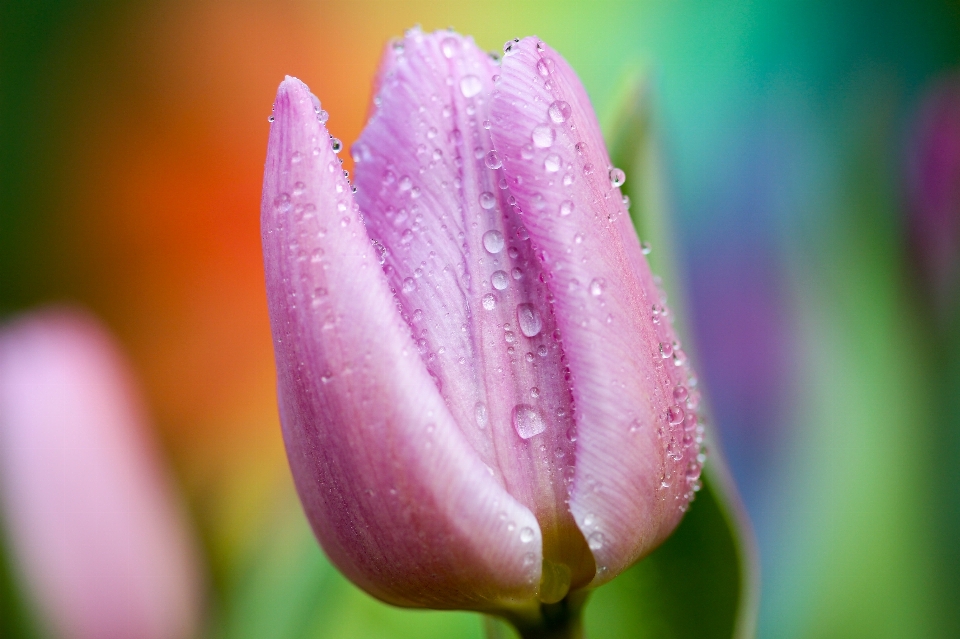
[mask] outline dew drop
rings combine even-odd
[[[548,148],[552,146],[556,137],[556,131],[550,125],[542,124],[535,127],[532,132],[532,140],[535,147],[540,148]]]
[[[512,423],[518,435],[523,439],[529,439],[543,432],[546,428],[546,424],[541,414],[534,407],[524,404],[518,404],[513,408],[512,415]]]
[[[482,242],[485,249],[492,254],[498,254],[504,249],[504,237],[498,230],[489,230],[482,237]]]
[[[548,114],[552,121],[557,124],[565,122],[572,114],[572,109],[568,102],[562,101],[554,101],[548,109]]]
[[[417,287],[416,283],[414,279],[408,277],[403,280],[402,285],[402,291],[405,293],[409,293],[414,291]]]
[[[517,316],[521,332],[527,337],[534,337],[539,334],[542,329],[542,319],[538,310],[531,303],[522,303],[517,305]]]
[[[602,548],[605,542],[604,535],[600,532],[595,532],[588,537],[588,545],[591,550],[598,550]]]
[[[459,41],[453,37],[446,37],[441,44],[441,49],[444,56],[448,59],[452,58],[456,53],[459,48]]]
[[[667,421],[672,425],[676,425],[682,423],[684,420],[685,415],[684,411],[681,407],[677,406],[671,406],[667,411]]]
[[[680,403],[684,402],[687,398],[689,394],[687,388],[681,385],[674,387],[673,396],[676,401]]]
[[[506,272],[502,270],[496,270],[491,277],[491,282],[494,288],[499,291],[505,290],[508,285],[508,276]]]
[[[343,147],[342,141],[337,138],[331,138],[331,147],[334,152],[339,154]]]
[[[515,267],[512,271],[512,276],[514,280],[518,280],[522,279],[523,275],[523,271],[518,267]]]
[[[273,123],[275,120],[275,116],[273,115],[269,115],[267,119],[269,123]]]
[[[527,543],[531,542],[534,538],[534,532],[530,527],[525,527],[520,530],[519,534],[519,538],[522,543]]]
[[[547,156],[544,161],[544,169],[549,173],[554,173],[559,171],[562,165],[562,160],[558,154],[553,153]]]
[[[502,167],[502,162],[499,155],[496,150],[492,150],[486,154],[485,159],[485,166],[490,169],[496,169]]]
[[[482,88],[482,82],[476,75],[466,75],[460,81],[460,87],[463,97],[470,98],[481,92]]]
[[[485,310],[492,311],[496,306],[496,298],[493,294],[489,293],[481,297],[481,302],[482,306]]]
[[[673,353],[673,347],[671,343],[667,342],[662,342],[659,344],[659,348],[662,358],[665,359],[672,357]]]
[[[496,204],[496,198],[492,192],[483,191],[479,196],[479,203],[481,207],[486,210],[492,209]]]
[[[609,176],[612,187],[619,187],[624,184],[625,180],[625,175],[624,171],[618,168],[612,168],[609,172]]]
[[[603,293],[605,284],[604,280],[601,278],[596,278],[591,281],[589,288],[591,295],[595,296],[599,296]]]
[[[642,242],[641,244],[641,248],[642,252],[645,256],[650,254],[652,249],[651,248],[650,244],[647,242]]]

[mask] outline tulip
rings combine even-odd
[[[401,606],[481,610],[512,618],[520,627],[537,628],[556,606],[572,608],[587,590],[608,581],[657,546],[676,526],[697,488],[702,460],[694,380],[618,189],[625,176],[610,163],[592,107],[576,75],[560,55],[534,37],[507,42],[501,63],[452,30],[427,35],[416,29],[385,49],[368,125],[351,151],[357,172],[352,186],[338,156],[341,145],[325,128],[326,112],[301,81],[289,77],[280,85],[271,118],[262,203],[262,232],[267,292],[276,355],[279,407],[285,444],[295,484],[313,530],[333,563],[363,590],[386,602]]]
[[[197,631],[201,598],[195,550],[183,517],[144,430],[145,418],[125,365],[108,335],[91,319],[75,312],[45,311],[23,317],[0,330],[0,504],[12,555],[45,633],[61,639],[187,639]]]

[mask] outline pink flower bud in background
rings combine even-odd
[[[22,317],[0,330],[0,502],[15,563],[26,584],[38,618],[53,636],[65,639],[183,639],[193,636],[198,626],[201,597],[196,550],[176,497],[148,436],[146,419],[129,371],[111,338],[91,317],[72,311],[47,310]]]
[[[936,305],[945,311],[955,300],[960,272],[960,75],[954,75],[943,79],[929,90],[923,99],[915,124],[907,166],[908,205],[910,211],[909,226],[915,259]]]
[[[654,282],[619,189],[626,177],[611,164],[592,107],[575,73],[560,55],[535,38],[507,42],[502,65],[451,30],[426,35],[415,28],[385,51],[371,118],[351,152],[357,166],[354,186],[340,164],[340,141],[330,138],[319,100],[298,80],[288,77],[280,86],[272,115],[262,203],[262,227],[268,299],[276,352],[280,414],[291,469],[308,518],[330,559],[355,583],[382,600],[399,605],[496,611],[541,602],[556,603],[570,592],[605,583],[657,546],[673,531],[699,486],[702,457],[697,390],[662,293]]]

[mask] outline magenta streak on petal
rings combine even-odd
[[[334,564],[371,594],[396,605],[485,609],[534,595],[540,575],[540,535],[534,515],[505,491],[461,432],[418,353],[380,264],[326,130],[315,115],[315,99],[300,81],[289,77],[278,89],[265,169],[262,225],[268,297],[277,361],[279,402],[286,446],[297,489],[315,532]],[[534,538],[521,541],[517,531],[531,528]]]
[[[544,558],[569,566],[574,587],[593,577],[594,563],[567,507],[568,484],[572,479],[576,435],[571,414],[571,398],[564,374],[563,352],[555,336],[556,324],[540,266],[505,182],[489,133],[490,96],[498,66],[469,39],[448,31],[429,35],[414,30],[388,54],[380,74],[379,105],[352,152],[357,162],[358,199],[372,237],[385,248],[385,269],[422,358],[441,390],[444,400],[465,437],[512,495],[535,512],[544,534]]]
[[[502,81],[492,100],[492,133],[514,193],[525,213],[524,221],[533,241],[543,253],[547,286],[555,298],[554,309],[570,369],[578,433],[576,471],[570,506],[599,566],[594,584],[607,581],[657,545],[675,528],[692,494],[693,476],[699,473],[693,420],[686,433],[678,411],[693,413],[696,406],[695,392],[689,400],[674,399],[675,387],[688,388],[689,370],[669,321],[654,313],[663,303],[618,190],[611,185],[609,157],[588,98],[573,70],[556,52],[534,38],[526,38],[502,61]]]

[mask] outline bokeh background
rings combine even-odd
[[[761,564],[760,637],[955,637],[960,635],[960,327],[956,274],[960,221],[960,11],[956,2],[666,1],[405,1],[71,2],[4,0],[0,5],[0,315],[62,300],[80,304],[101,316],[130,355],[154,418],[157,437],[187,502],[210,565],[212,625],[227,637],[387,636],[399,623],[427,636],[481,636],[481,626],[472,614],[396,612],[355,593],[325,562],[303,526],[286,466],[274,397],[274,371],[260,257],[259,200],[271,102],[285,73],[307,81],[331,116],[329,129],[348,144],[361,132],[380,47],[415,22],[430,30],[451,25],[493,51],[510,37],[536,33],[564,54],[581,75],[609,135],[640,76],[672,238],[666,284],[685,313],[686,332],[712,406],[713,420],[759,541]],[[2,579],[16,591],[16,571],[6,562]],[[283,593],[292,572],[302,579],[294,596]],[[324,628],[314,627],[325,605]]]

